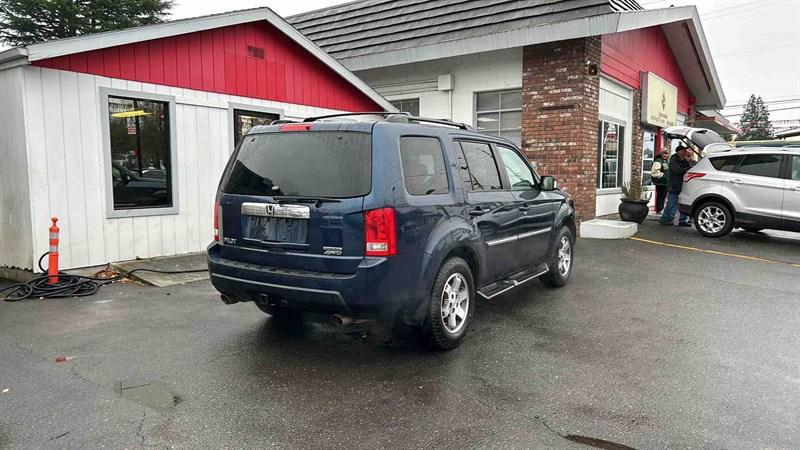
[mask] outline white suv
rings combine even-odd
[[[679,208],[682,213],[692,216],[697,230],[706,237],[720,237],[726,235],[735,227],[740,227],[747,231],[756,232],[765,229],[777,229],[791,231],[800,231],[800,148],[761,147],[757,148],[734,149],[730,148],[712,152],[698,162],[684,177],[683,188],[679,198]]]

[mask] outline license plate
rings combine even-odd
[[[307,229],[310,210],[307,206],[299,205],[282,205],[251,203],[246,203],[241,206],[244,222],[244,235],[245,239],[269,242],[303,244],[307,243]]]

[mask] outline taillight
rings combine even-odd
[[[383,208],[364,212],[366,251],[366,256],[389,256],[397,254],[397,235],[395,211],[393,208]]]
[[[688,182],[694,179],[699,178],[706,176],[706,173],[692,172],[688,172],[684,175],[683,180],[684,182]]]
[[[213,227],[214,231],[214,241],[220,241],[219,223],[220,225],[220,214],[221,210],[219,202],[215,200],[214,207]]]

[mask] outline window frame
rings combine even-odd
[[[769,152],[764,153],[753,153],[740,155],[740,158],[735,167],[732,171],[728,173],[751,177],[774,179],[786,179],[785,170],[786,162],[785,155]],[[777,176],[768,176],[751,174],[739,172],[744,162],[748,157],[755,156],[764,156],[764,155],[777,157],[780,160],[778,168]]]
[[[499,158],[504,167],[501,176],[503,178],[502,182],[504,190],[514,192],[533,190],[539,188],[541,184],[540,177],[526,156],[520,151],[513,146],[510,146],[506,144],[496,143],[492,143],[495,152],[496,158]],[[529,189],[515,189],[511,183],[506,170],[505,169],[505,162],[499,147],[507,148],[512,151],[522,160],[524,165],[529,169],[533,177],[533,186]]]
[[[658,141],[657,136],[658,132],[651,129],[646,129],[646,128],[642,130],[642,158],[641,162],[642,166],[641,179],[643,181],[646,175],[651,175],[652,170],[652,166],[655,161],[655,158],[659,149],[655,147]],[[645,158],[645,154],[644,139],[646,133],[652,134],[654,138],[653,145],[653,158]],[[643,186],[649,187],[654,185],[652,181],[652,176],[650,176],[648,183],[644,184],[644,181]],[[651,161],[650,170],[644,170],[646,160],[647,161]]]
[[[449,196],[454,188],[454,180],[451,179],[447,157],[445,143],[438,136],[422,135],[413,135],[401,135],[398,139],[398,154],[400,161],[400,169],[403,180],[403,185],[405,193],[412,197],[419,198],[438,196]],[[415,138],[436,140],[439,144],[441,152],[445,176],[447,183],[447,192],[443,192],[427,194],[414,194],[409,191],[403,162],[402,141],[405,138]]]
[[[177,150],[176,119],[176,100],[174,96],[112,88],[100,87],[99,92],[101,128],[103,143],[102,148],[103,152],[105,185],[106,217],[110,219],[119,218],[175,215],[180,213],[180,204]],[[113,165],[111,147],[109,112],[109,97],[117,97],[129,99],[161,102],[167,104],[168,116],[170,154],[170,191],[172,199],[172,205],[168,207],[138,208],[117,210],[114,206],[113,181]]]
[[[524,103],[521,99],[520,108],[502,109],[502,93],[519,91],[522,99],[523,93],[523,87],[510,87],[512,88],[495,89],[473,92],[473,122],[477,131],[488,136],[496,137],[504,139],[501,133],[505,131],[519,131],[521,141],[522,123],[522,107]],[[478,110],[478,96],[484,94],[491,94],[493,93],[497,94],[500,100],[497,110]],[[481,113],[498,113],[498,129],[494,130],[480,130],[480,126],[478,122],[478,115]],[[519,129],[499,128],[502,121],[502,113],[516,112],[520,112],[521,121]],[[495,130],[497,134],[493,134]]]
[[[796,179],[793,178],[793,172],[795,161],[800,165],[800,155],[793,154],[785,155],[785,167],[786,165],[785,174],[785,179],[792,182],[796,181],[800,182],[800,178]]]
[[[236,111],[250,112],[264,114],[273,114],[278,116],[277,120],[281,120],[285,118],[285,111],[282,109],[249,104],[245,104],[233,102],[228,102],[228,127],[230,147],[229,148],[229,155],[232,155],[236,147],[236,129],[235,125]]]
[[[627,124],[617,120],[612,120],[602,115],[598,120],[597,165],[597,172],[596,189],[605,192],[610,192],[619,191],[623,186],[625,182],[624,177],[625,173],[624,168],[625,161],[624,156],[626,142],[625,141],[625,136]],[[603,136],[604,126],[605,123],[613,124],[618,127],[618,141],[617,176],[617,186],[611,187],[602,187],[602,174],[604,146],[604,140]],[[623,132],[619,132],[619,127],[623,128]]]
[[[472,185],[472,180],[464,180],[461,174],[461,168],[459,168],[458,173],[459,178],[462,178],[461,185],[465,193],[482,192],[499,192],[508,191],[508,180],[506,180],[505,170],[500,170],[497,159],[498,157],[494,142],[487,140],[485,141],[480,139],[470,138],[457,138],[452,140],[458,146],[458,150],[463,155],[464,161],[467,165],[467,171],[469,171],[469,161],[467,161],[467,155],[464,155],[464,150],[460,143],[465,142],[470,142],[474,144],[483,144],[489,146],[489,150],[492,154],[492,158],[494,161],[494,165],[497,172],[497,176],[500,181],[500,189],[489,189],[475,190],[471,189]],[[465,186],[469,183],[470,189]]]
[[[405,112],[401,108],[396,105],[396,103],[402,104],[405,103],[409,103],[416,102],[417,106],[417,112],[416,116],[421,116],[421,102],[419,97],[411,97],[409,98],[405,98],[389,100],[390,103],[401,112]]]

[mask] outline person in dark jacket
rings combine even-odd
[[[684,146],[680,146],[671,158],[669,162],[668,193],[667,204],[663,211],[660,222],[665,225],[673,225],[674,218],[678,210],[678,203],[679,195],[682,189],[684,175],[691,167],[691,148]],[[689,217],[681,213],[679,219],[678,225],[687,227],[690,226]]]
[[[655,210],[656,213],[661,213],[664,209],[668,186],[669,172],[668,166],[669,162],[669,150],[662,150],[656,158],[651,167],[651,179],[656,191]]]

